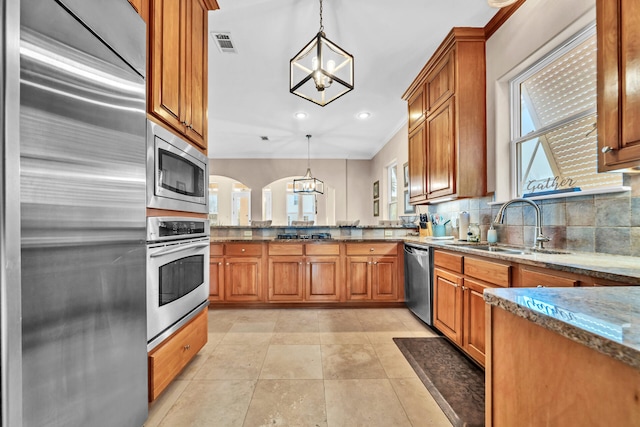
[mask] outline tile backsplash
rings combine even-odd
[[[542,212],[543,234],[551,239],[544,247],[583,252],[594,252],[621,255],[640,256],[640,175],[624,175],[624,185],[631,187],[631,191],[616,193],[569,197],[536,201]],[[516,245],[533,246],[535,222],[535,209],[527,204],[514,204],[506,209],[504,224],[496,226],[499,243]],[[487,231],[501,205],[489,205],[493,200],[493,195],[481,198],[465,199],[428,206],[429,213],[439,213],[447,219],[454,217],[462,210],[470,213],[470,223],[479,223],[482,240],[486,240]],[[450,222],[447,226],[447,234],[457,236],[459,230],[450,228]],[[422,206],[419,210],[424,213],[427,207]]]

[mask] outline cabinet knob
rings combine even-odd
[[[375,249],[374,248],[370,248],[370,252],[374,252]]]
[[[377,262],[373,262],[374,265],[377,265]]]
[[[230,265],[228,261],[226,264],[228,267]]]
[[[243,248],[242,247],[241,252],[245,252],[245,248]]]
[[[467,289],[465,286],[462,286],[462,289],[463,291]]]
[[[537,288],[542,288],[546,286],[542,285],[539,285],[541,284],[537,285]]]
[[[609,146],[606,146],[601,149],[602,153],[607,153],[613,151],[613,148]]]
[[[371,265],[373,263],[370,261],[369,260],[368,265]]]
[[[302,265],[303,263],[304,262],[299,262],[299,265]]]
[[[218,265],[222,265],[222,262],[219,262]]]
[[[186,121],[181,121],[180,123],[184,126],[188,125],[187,124]]]
[[[190,345],[188,344],[184,346],[184,350],[190,350]]]
[[[307,265],[310,265],[310,262],[307,262]]]

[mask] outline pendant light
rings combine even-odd
[[[303,177],[298,179],[294,179],[294,186],[293,191],[294,193],[319,194],[324,194],[324,185],[323,181],[318,180],[312,176],[310,166],[310,141],[311,135],[306,135],[308,148],[308,165],[306,173]]]
[[[354,88],[353,56],[325,37],[322,14],[323,10],[323,0],[320,0],[320,26],[317,34],[290,62],[290,92],[319,105],[324,106],[350,91]]]
[[[487,0],[490,7],[499,8],[505,7],[512,4],[516,2],[518,0]]]

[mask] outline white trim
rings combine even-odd
[[[619,186],[621,187],[616,187],[598,188],[580,191],[563,193],[549,194],[540,196],[526,197],[527,200],[543,200],[564,198],[585,196],[589,195],[608,194],[618,193],[631,191],[631,187],[625,186]],[[498,201],[488,202],[487,204],[491,206],[496,205],[501,205],[509,200],[504,201]]]

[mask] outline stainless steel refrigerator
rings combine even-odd
[[[24,426],[141,426],[147,418],[146,304],[145,288],[145,24],[125,0],[21,0],[20,15],[20,169],[22,321],[22,414]]]

